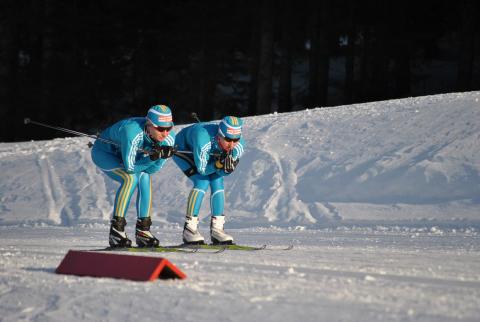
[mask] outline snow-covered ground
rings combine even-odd
[[[108,227],[116,184],[101,174],[91,162],[86,138],[71,138],[48,141],[0,144],[0,321],[73,321],[77,320],[130,321],[135,319],[162,321],[477,321],[480,313],[480,91],[397,100],[246,118],[245,138],[248,146],[237,171],[225,181],[227,226],[239,244],[296,246],[291,251],[227,252],[216,254],[151,254],[166,257],[188,275],[185,281],[159,281],[147,283],[57,275],[53,272],[69,249],[93,249],[106,246]],[[181,242],[181,230],[190,184],[171,161],[154,178],[154,188],[157,192],[153,205],[153,230],[164,245]],[[204,202],[201,231],[208,232],[208,202]],[[127,232],[133,236],[134,208],[132,204]]]

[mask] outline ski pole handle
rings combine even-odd
[[[192,112],[191,115],[198,123],[201,123],[201,121],[198,116],[196,112]]]

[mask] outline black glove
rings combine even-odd
[[[166,159],[172,157],[175,151],[175,149],[173,147],[169,146],[155,146],[152,150],[150,154],[150,159],[153,161],[155,161],[159,159],[159,158]]]
[[[235,160],[234,160],[232,155],[230,154],[226,156],[223,162],[224,168],[225,173],[230,174],[228,173],[232,173],[235,169],[238,163],[239,163],[239,159]]]

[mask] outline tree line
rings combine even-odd
[[[249,1],[231,0],[131,1],[109,0],[1,0],[0,5],[0,112],[4,125],[0,129],[0,142],[56,137],[62,135],[49,130],[25,128],[21,123],[24,117],[92,133],[123,117],[144,115],[150,105],[160,103],[172,106],[177,123],[192,122],[189,115],[193,110],[204,120],[214,120],[226,114],[242,116],[291,111],[302,109],[455,91],[480,89],[479,56],[479,6],[476,1],[385,1],[321,0],[317,1],[269,0]]]

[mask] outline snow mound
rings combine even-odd
[[[340,226],[353,223],[376,223],[433,224],[472,225],[478,223],[480,210],[480,103],[480,92],[468,92],[411,98],[328,108],[316,108],[293,113],[275,114],[245,118],[245,137],[247,148],[237,170],[225,180],[226,198],[226,213],[230,227],[241,228],[251,226],[305,227]],[[0,225],[40,224],[53,225],[103,224],[110,218],[117,184],[102,174],[92,163],[87,138],[67,138],[46,141],[0,144]],[[170,160],[161,171],[154,175],[153,219],[156,224],[169,225],[182,224],[190,183]],[[209,206],[206,198],[201,213],[202,218],[208,217]],[[135,218],[134,197],[128,217]]]

